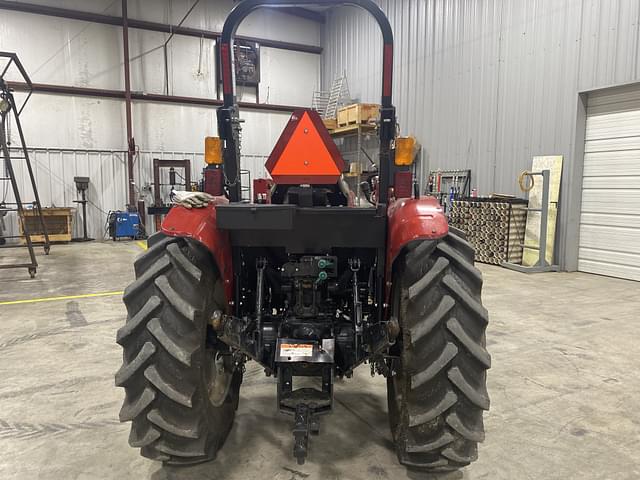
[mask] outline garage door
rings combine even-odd
[[[632,86],[590,95],[588,102],[579,252],[579,271],[640,281],[640,86]]]

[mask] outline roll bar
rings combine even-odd
[[[396,124],[395,109],[392,104],[393,72],[393,35],[390,23],[384,13],[373,0],[242,0],[230,13],[225,22],[221,37],[220,49],[224,103],[218,110],[218,119],[219,135],[225,142],[223,156],[225,177],[232,202],[241,201],[241,189],[239,169],[240,157],[240,123],[235,94],[234,41],[236,31],[240,24],[250,13],[259,8],[272,7],[338,6],[348,5],[362,8],[372,15],[380,27],[383,38],[383,60],[380,131],[380,177],[378,203],[386,203],[388,190],[390,183],[391,159],[391,143],[394,137]]]

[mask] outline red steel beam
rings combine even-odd
[[[0,9],[84,21],[115,26],[122,26],[123,22],[122,17],[94,13],[35,4],[4,0],[0,0]],[[129,19],[129,28],[151,31],[216,40],[221,36],[220,32],[211,31],[134,19]],[[323,49],[318,46],[271,40],[254,37],[238,36],[235,39],[260,43],[261,46],[308,53],[321,54]]]
[[[33,93],[61,95],[68,95],[99,98],[107,98],[125,100],[125,92],[121,90],[102,89],[60,85],[33,83]],[[210,107],[217,107],[223,104],[222,100],[194,97],[189,97],[137,92],[131,92],[131,100],[137,101],[166,104],[187,105]],[[292,113],[293,111],[305,107],[274,104],[260,104],[244,102],[240,102],[239,106],[243,109],[261,111],[281,112]],[[20,82],[7,82],[10,87],[16,91],[29,91],[29,87],[26,83]]]
[[[135,208],[136,204],[135,191],[134,164],[135,150],[135,141],[133,136],[132,123],[132,97],[131,92],[130,69],[129,38],[128,34],[129,30],[128,21],[128,0],[122,0],[122,21],[124,71],[126,125],[127,143],[128,148],[127,155],[128,178],[129,182],[128,188],[129,196],[129,208]]]

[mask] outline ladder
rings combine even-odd
[[[337,109],[347,103],[349,99],[349,92],[346,75],[343,76],[336,78],[333,83],[330,91],[327,105],[324,117],[322,118],[328,119],[337,117]]]
[[[13,161],[19,160],[24,161],[29,177],[34,196],[34,205],[35,215],[29,215],[31,219],[35,217],[40,225],[44,240],[43,245],[46,256],[50,251],[50,243],[42,212],[41,204],[20,120],[20,116],[32,93],[32,83],[16,54],[7,52],[0,52],[0,62],[7,61],[0,75],[0,151],[4,166],[0,174],[0,217],[4,216],[9,212],[16,212],[18,221],[22,228],[22,235],[2,235],[3,243],[0,248],[10,248],[27,247],[29,254],[29,262],[0,264],[0,269],[21,268],[26,268],[33,279],[36,274],[38,265],[35,255],[34,244],[22,197],[19,190]],[[20,107],[17,105],[11,89],[6,81],[5,76],[13,64],[29,89],[26,98]],[[8,129],[10,119],[15,126],[20,140],[19,156],[11,156],[10,138]],[[5,182],[9,183],[13,192],[14,202],[6,202],[6,196],[1,193],[9,191],[3,186]],[[25,245],[6,243],[7,239],[15,239],[24,240]]]
[[[335,119],[337,116],[337,112],[338,108],[348,103],[350,97],[346,76],[342,76],[334,80],[330,91],[314,91],[312,99],[312,109],[318,111],[322,119]]]
[[[325,91],[314,91],[312,99],[312,109],[318,112],[322,118],[327,118],[326,115],[329,99],[329,92]]]

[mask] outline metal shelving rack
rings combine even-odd
[[[379,149],[377,124],[365,123],[360,123],[338,128],[330,132],[344,158],[351,165],[356,163],[357,166],[354,172],[352,168],[346,175],[347,180],[353,179],[350,186],[356,194],[356,203],[360,206],[363,195],[360,188],[360,184],[362,180],[362,172],[373,170],[377,171],[378,167],[376,162],[377,154],[370,155],[367,151],[367,147],[371,150],[375,150]]]

